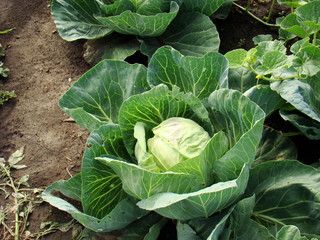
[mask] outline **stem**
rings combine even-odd
[[[265,77],[265,76],[260,74],[256,72],[254,68],[251,66],[247,67],[255,74],[260,77],[257,77],[258,80],[257,81],[258,84],[260,78],[261,79],[267,81],[275,82],[277,81],[281,81],[294,78],[297,77],[298,77],[298,75],[285,78],[272,79],[272,78]]]
[[[253,212],[252,215],[257,218],[259,218],[265,221],[272,223],[276,223],[282,226],[286,225],[282,222],[274,218],[264,215],[262,215],[257,212]]]
[[[317,34],[318,32],[317,30],[313,35],[313,39],[312,44],[315,45],[316,45]]]
[[[15,229],[14,238],[15,240],[19,240],[19,207],[20,209],[19,203],[17,197],[14,197],[14,201],[17,208],[15,211]],[[15,195],[16,194],[18,193],[18,189],[16,188],[13,180],[10,174],[6,168],[6,167],[2,166],[4,167],[2,167],[5,173],[9,179],[11,186],[11,187],[14,191]]]
[[[13,235],[14,237],[14,234],[8,226],[3,222],[1,223],[4,227],[4,229],[6,229],[12,237]]]
[[[273,9],[274,8],[275,0],[272,0],[272,1],[269,11],[267,19],[267,22],[270,20]]]
[[[247,13],[256,20],[267,26],[274,27],[279,27],[280,25],[275,24],[271,24],[264,21],[257,17],[249,11],[247,10],[243,7],[234,2],[231,3],[234,4],[234,5]]]

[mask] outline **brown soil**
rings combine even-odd
[[[14,176],[18,178],[23,175],[28,174],[30,178],[29,182],[32,188],[44,188],[57,180],[70,178],[69,173],[74,174],[78,172],[80,167],[83,148],[88,135],[86,131],[82,129],[76,124],[63,122],[67,117],[58,106],[58,100],[63,94],[89,67],[82,58],[82,42],[69,43],[61,39],[57,32],[50,14],[49,0],[35,0],[31,1],[19,0],[0,0],[0,31],[15,27],[15,30],[7,34],[0,35],[0,42],[4,48],[6,56],[4,60],[5,66],[10,69],[10,77],[4,81],[0,81],[0,89],[16,92],[17,98],[6,103],[0,107],[0,156],[5,158],[21,147],[26,145],[24,163],[29,167],[14,172]],[[41,222],[54,221],[65,222],[67,215],[55,210],[46,204],[36,208],[30,219],[32,233],[38,230]],[[57,233],[49,235],[43,239],[70,239],[69,235]],[[0,191],[0,206],[4,205],[4,195]]]

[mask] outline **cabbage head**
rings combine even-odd
[[[152,170],[166,171],[175,165],[185,160],[198,156],[203,150],[210,138],[208,133],[197,123],[189,119],[178,117],[173,117],[164,121],[156,127],[152,129],[154,136],[147,140],[147,144],[148,152],[147,152],[145,139],[138,139],[135,149],[135,154],[139,165],[148,168],[150,161],[154,169]],[[138,122],[134,129],[137,131],[144,131],[143,127],[139,127],[142,122]],[[146,164],[145,163],[147,159],[151,159]],[[135,136],[139,136],[139,133],[135,133]]]

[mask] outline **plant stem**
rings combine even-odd
[[[316,43],[317,35],[318,31],[315,31],[313,35],[313,37],[312,44],[315,45],[316,45]]]
[[[294,78],[299,78],[299,76],[298,75],[292,76],[285,78],[276,78],[276,79],[265,77],[265,76],[260,74],[257,72],[256,71],[252,66],[248,66],[247,68],[253,72],[253,73],[257,75],[256,79],[257,78],[258,79],[257,82],[258,85],[259,79],[261,79],[267,81],[275,82],[276,81],[281,81]]]
[[[20,209],[19,203],[17,197],[14,197],[14,202],[17,209],[15,211],[15,227],[14,238],[15,240],[19,240],[19,207]],[[10,174],[5,166],[4,166],[2,167],[6,175],[9,179],[11,186],[11,187],[16,195],[18,193],[18,189],[16,188],[13,180]]]
[[[256,20],[267,26],[274,27],[279,27],[280,25],[275,24],[271,24],[264,21],[259,18],[253,14],[245,8],[240,5],[236,4],[238,3],[232,2],[233,5],[234,3],[234,5],[247,13]]]
[[[275,0],[272,0],[272,1],[268,14],[267,18],[267,22],[270,20],[273,9],[274,8]]]

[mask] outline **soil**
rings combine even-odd
[[[0,31],[15,27],[13,31],[7,34],[0,35],[0,42],[4,48],[6,56],[4,60],[5,66],[10,69],[10,76],[4,81],[0,81],[0,89],[16,92],[17,97],[0,107],[0,157],[8,158],[13,152],[25,145],[25,157],[22,164],[27,164],[27,168],[13,172],[15,179],[28,174],[30,187],[35,188],[45,188],[53,182],[62,179],[67,179],[79,172],[84,146],[89,133],[77,124],[63,121],[69,117],[63,113],[58,105],[58,100],[80,76],[90,68],[83,59],[83,41],[67,42],[62,39],[57,32],[50,11],[50,0],[35,0],[31,1],[19,0],[0,0]],[[224,53],[232,49],[242,47],[248,49],[254,45],[251,40],[255,35],[269,33],[276,35],[277,31],[266,27],[234,8],[229,18],[225,20],[219,20],[215,21],[222,40],[221,52]],[[44,203],[35,209],[30,218],[30,226],[28,230],[32,232],[38,231],[41,223],[50,221],[61,222],[67,222],[72,218],[68,215]],[[71,232],[62,232],[58,231],[41,238],[45,239],[72,239]],[[0,207],[6,204],[12,204],[11,199],[3,201],[4,195],[0,191]]]
[[[67,179],[79,171],[83,149],[88,133],[76,124],[62,121],[68,118],[59,108],[58,101],[63,94],[89,67],[82,58],[83,48],[83,41],[69,43],[63,40],[58,34],[50,14],[49,0],[35,0],[31,1],[19,0],[0,0],[0,31],[11,28],[16,28],[12,32],[0,35],[0,42],[3,46],[6,56],[4,60],[5,66],[10,69],[10,76],[4,81],[0,81],[0,89],[16,92],[17,97],[0,107],[0,157],[6,158],[16,150],[25,145],[25,158],[21,163],[29,167],[14,172],[15,179],[28,173],[30,188],[44,188],[53,182],[62,179]],[[70,220],[67,214],[62,213],[46,204],[42,204],[34,210],[30,220],[30,231],[34,232],[39,229],[40,223],[50,221],[63,222]],[[67,233],[58,232],[47,236],[42,239],[71,239]],[[1,191],[0,196],[0,205],[4,204],[4,197]]]

